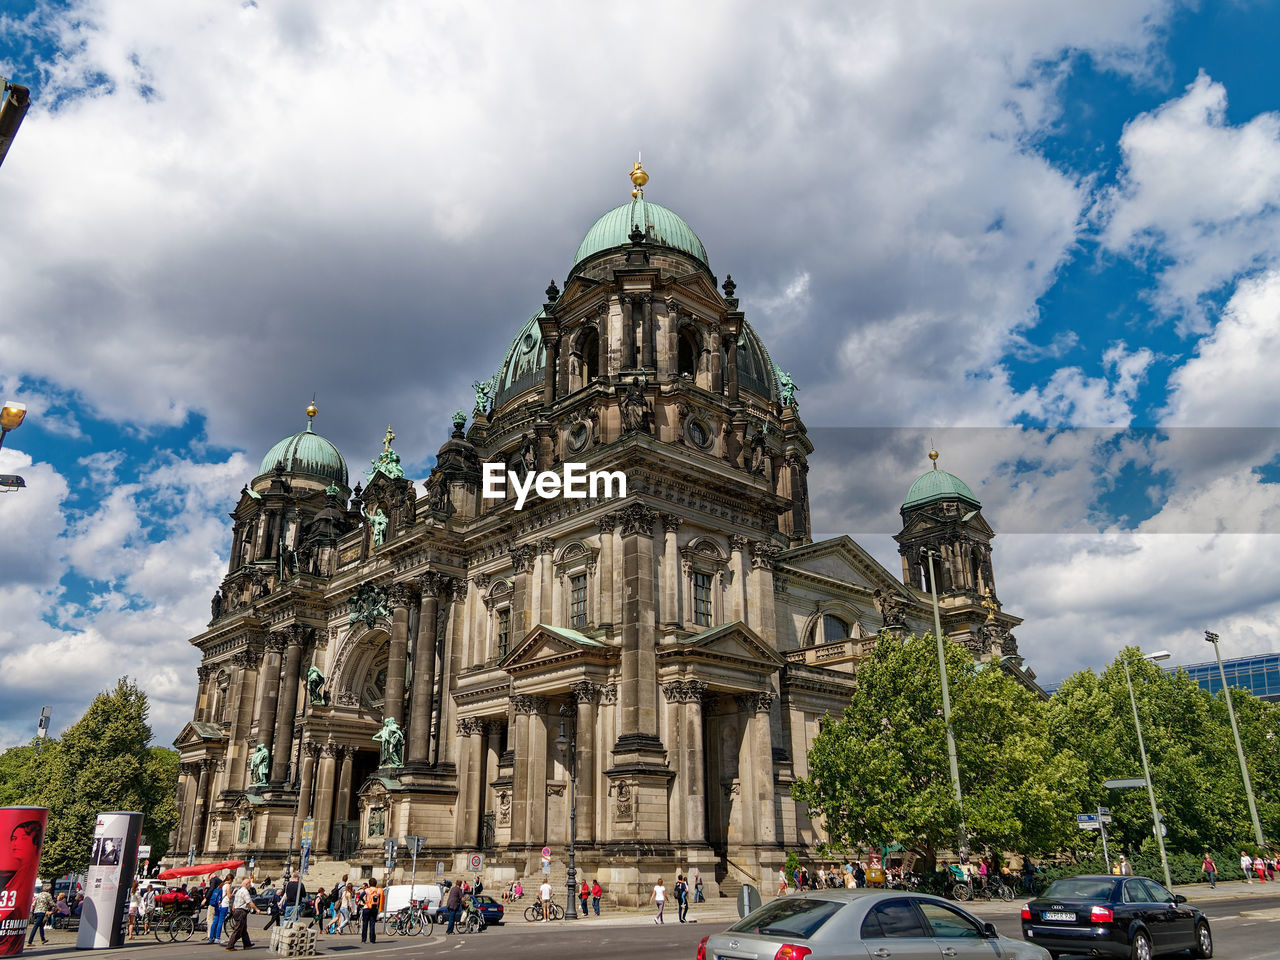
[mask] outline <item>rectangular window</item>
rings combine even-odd
[[[499,658],[504,657],[508,651],[510,637],[511,613],[509,608],[503,608],[497,612],[497,649]]]
[[[587,578],[585,573],[570,577],[571,593],[571,626],[576,629],[585,629],[587,625]]]
[[[711,574],[696,572],[693,575],[693,620],[696,625],[705,626],[710,626],[712,622],[711,580]]]

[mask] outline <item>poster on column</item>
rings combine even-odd
[[[15,956],[22,953],[47,823],[48,809],[39,807],[0,807],[0,956]]]
[[[131,885],[136,873],[137,851],[144,815],[136,812],[108,812],[97,815],[77,942],[77,949],[95,949],[121,946],[123,942],[123,926]]]

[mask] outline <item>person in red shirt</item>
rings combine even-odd
[[[588,916],[588,902],[591,892],[585,877],[579,889],[579,897],[581,905],[581,914],[584,918]]]
[[[600,916],[600,902],[603,892],[602,888],[597,878],[593,883],[591,890],[592,901],[594,912],[596,916]]]

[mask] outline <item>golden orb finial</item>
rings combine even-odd
[[[933,462],[933,469],[936,470],[938,469],[937,461],[939,457],[939,452],[935,449],[931,449],[928,454],[929,459]]]
[[[649,180],[649,176],[642,166],[642,161],[638,158],[634,165],[630,174],[630,178],[634,186],[632,193],[633,198],[643,198],[643,189]]]
[[[313,399],[313,401],[307,407],[305,411],[310,422],[318,413],[318,409]]]

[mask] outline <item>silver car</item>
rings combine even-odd
[[[762,906],[724,932],[704,938],[698,947],[697,960],[945,960],[1050,960],[1050,954],[1041,947],[999,935],[993,925],[979,920],[950,902],[934,896],[890,890],[853,889],[803,892],[781,897]]]

